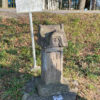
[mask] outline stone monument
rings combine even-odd
[[[57,83],[61,83],[63,79],[63,47],[66,46],[67,46],[67,42],[66,37],[64,30],[64,26],[62,25],[50,25],[44,26],[46,25],[40,25],[39,43],[42,48],[42,60],[41,58],[42,64],[42,73],[41,77],[42,81],[46,84]]]
[[[62,25],[40,25],[39,40],[39,45],[41,46],[42,50],[41,55],[42,55],[41,59],[42,63],[41,70],[41,81],[37,82],[37,86],[38,92],[40,96],[49,96],[57,94],[64,92],[67,92],[69,90],[67,85],[62,84],[63,82],[63,47],[67,46],[67,42],[66,37],[64,30],[64,26]]]
[[[26,87],[27,89],[25,90],[29,90],[27,95],[27,93],[22,97],[27,99],[21,99],[24,100],[76,100],[76,95],[77,89],[76,91],[75,88],[77,84],[74,82],[76,84],[73,84],[74,88],[74,89],[71,89],[69,85],[70,84],[68,80],[66,80],[63,76],[63,48],[68,46],[66,36],[64,30],[64,26],[62,25],[40,25],[39,28],[39,35],[38,42],[42,49],[41,52],[41,64],[42,62],[41,69],[41,77],[37,78],[33,78],[35,79],[29,83]],[[36,95],[34,95],[34,93],[31,95],[29,95],[30,91],[29,93],[30,89],[32,93],[32,88],[37,90]]]

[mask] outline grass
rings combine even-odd
[[[55,24],[59,24],[63,23],[65,27],[66,39],[67,37],[68,43],[68,47],[64,49],[64,76],[73,80],[78,80],[79,84],[79,95],[82,97],[86,98],[86,100],[93,100],[94,96],[95,96],[99,95],[98,90],[99,89],[100,89],[99,85],[100,81],[100,27],[99,29],[100,23],[100,15],[98,14],[66,14],[62,15],[43,13],[36,13],[34,14],[33,15],[34,29],[35,35],[35,39],[37,42],[38,34],[37,36],[39,25],[40,24],[48,25]],[[35,72],[31,73],[30,69],[33,65],[32,53],[31,40],[30,35],[29,20],[27,19],[22,18],[18,19],[12,18],[4,18],[0,17],[0,100],[21,100],[21,98],[23,94],[23,87],[26,82],[34,75],[40,75],[40,71],[36,74]],[[36,48],[37,62],[38,66],[41,66],[41,56],[40,54],[41,50],[36,41]]]

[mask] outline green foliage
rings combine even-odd
[[[0,24],[0,28],[8,27],[6,25],[2,24]]]
[[[89,63],[95,62],[93,63],[99,63],[100,61],[100,55],[95,55],[97,54],[93,55],[88,55],[85,57],[85,61]]]
[[[91,73],[88,74],[90,75],[86,76],[93,81],[93,80],[96,81],[98,80],[98,75]]]
[[[7,22],[13,24],[14,25],[18,25],[18,20],[14,18],[10,18],[6,20]]]
[[[35,20],[33,21],[34,25],[39,25],[40,23],[40,21],[39,20]]]
[[[0,16],[0,21],[1,23],[2,19]]]
[[[68,47],[66,48],[64,48],[64,53],[66,57],[67,58],[73,56],[78,56],[80,52],[80,50],[85,46],[83,44],[78,42],[74,43],[72,41],[68,41]],[[66,56],[66,54],[67,54],[67,55]]]
[[[31,50],[32,48],[31,47],[27,47],[23,46],[24,47],[20,47],[20,55],[19,55],[21,59],[26,59],[27,61],[32,59],[29,58],[33,57],[30,55],[32,54]]]
[[[43,22],[44,25],[51,25],[56,24],[56,22],[48,20],[49,19],[45,19]]]
[[[4,50],[2,51],[0,51],[0,59],[4,58],[6,55],[6,51]]]
[[[40,46],[36,43],[36,51],[37,61],[37,65],[41,66],[41,50]]]
[[[99,73],[100,71],[98,68],[97,70],[98,66],[97,64],[96,66],[97,62],[99,64],[100,62],[100,55],[96,54],[92,55],[88,55],[84,56],[85,55],[80,55],[81,52],[85,46],[84,45],[84,44],[78,42],[74,43],[70,41],[68,41],[68,47],[66,48],[64,48],[64,55],[65,71],[64,75],[68,77],[76,78],[78,76],[76,75],[83,77],[83,76],[86,77],[86,75],[89,79],[96,80],[98,79],[98,75],[94,73]]]
[[[91,84],[88,84],[87,87],[88,89],[93,90],[95,89],[95,86]]]
[[[73,18],[69,20],[71,21],[71,22],[74,27],[79,24],[80,20],[80,18]]]
[[[13,55],[17,55],[17,50],[16,49],[12,49],[12,48],[6,51],[6,52]]]

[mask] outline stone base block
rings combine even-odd
[[[70,82],[66,79],[65,78],[62,84],[52,84],[46,85],[42,82],[40,78],[34,78],[33,80],[26,84],[25,89],[25,94],[23,96],[22,100],[76,100],[77,93],[78,91],[78,87],[77,89],[78,84],[77,81],[73,81],[72,84],[73,84],[73,88],[69,86],[71,85],[68,85],[72,83]],[[63,99],[54,99],[54,97],[57,98],[59,98],[59,96],[62,96]],[[33,93],[31,93],[35,90],[34,89],[38,90],[36,91]]]
[[[72,92],[77,93],[77,89],[75,87],[74,89],[70,89],[69,85],[68,84],[65,80],[60,84],[49,84],[47,85],[42,82],[40,78],[35,80],[36,87],[38,91],[39,96],[44,96],[42,97],[56,95],[65,93]],[[66,84],[65,85],[65,83],[66,83]]]
[[[46,85],[42,84],[38,84],[37,86],[38,94],[41,96],[50,96],[64,93],[68,93],[69,89],[68,86],[60,84],[52,84]]]
[[[35,96],[34,94],[30,96],[25,100],[76,100],[76,94],[74,93],[67,93],[65,94],[61,94],[47,97],[43,97],[36,95]],[[61,96],[62,96],[62,98],[58,98]],[[56,99],[54,99],[54,98],[55,98]]]

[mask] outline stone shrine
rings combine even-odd
[[[42,64],[41,69],[41,81],[37,82],[37,86],[38,92],[40,96],[49,96],[57,94],[68,91],[68,86],[62,84],[63,80],[63,47],[67,46],[67,42],[64,30],[64,26],[62,25],[40,25],[39,40],[39,45],[40,45],[42,49],[41,54],[42,52],[41,57],[42,55],[41,60]]]
[[[26,93],[24,95],[22,100],[76,100],[76,94],[77,96],[78,87],[77,89],[78,83],[76,81],[71,83],[65,78],[63,76],[63,48],[68,46],[67,40],[66,37],[64,30],[64,26],[62,25],[40,25],[39,28],[39,34],[38,43],[41,47],[41,64],[42,62],[41,69],[41,77],[37,78],[35,78],[30,82],[26,85]],[[37,91],[38,92],[31,94],[33,95],[29,95],[35,88]],[[68,84],[72,84],[73,88],[70,88],[70,85]]]

